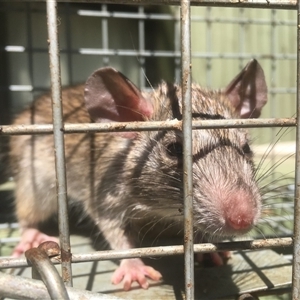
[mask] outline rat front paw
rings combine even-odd
[[[123,287],[126,291],[130,290],[132,284],[135,280],[142,288],[147,289],[149,286],[149,284],[146,277],[147,277],[155,281],[161,280],[162,275],[152,267],[144,265],[144,264],[138,257],[133,259],[125,259],[121,261],[120,265],[114,273],[112,277],[112,283],[117,284],[123,281]]]
[[[58,243],[58,238],[51,236],[49,236],[45,234],[34,228],[25,228],[22,233],[21,240],[17,246],[15,248],[12,254],[13,257],[19,257],[29,249],[36,247],[37,247],[42,243],[46,241],[52,241]]]

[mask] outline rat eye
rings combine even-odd
[[[178,142],[173,142],[175,143],[170,143],[167,147],[167,151],[170,156],[175,157],[181,158],[183,153],[183,149],[182,144]]]
[[[242,148],[242,149],[245,155],[246,154],[247,156],[247,154],[251,154],[252,152],[248,143],[246,143]]]

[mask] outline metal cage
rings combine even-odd
[[[82,78],[76,78],[76,61],[80,66],[84,65],[72,48],[66,30],[63,49],[59,52],[58,31],[61,29],[57,12],[57,0],[49,0],[41,4],[46,6],[49,49],[51,89],[53,104],[53,125],[39,125],[17,126],[6,125],[10,121],[5,111],[7,107],[0,102],[1,107],[0,114],[1,119],[0,136],[40,133],[53,133],[56,151],[56,171],[58,183],[59,224],[61,255],[51,260],[37,252],[33,252],[29,260],[34,270],[33,277],[42,279],[48,290],[51,298],[76,299],[83,295],[88,299],[95,297],[107,299],[110,295],[72,289],[72,265],[81,262],[93,262],[131,257],[159,257],[174,254],[184,254],[184,289],[186,299],[195,299],[194,260],[194,252],[199,253],[229,250],[252,250],[293,246],[293,263],[284,261],[283,265],[289,264],[292,268],[289,282],[276,286],[256,266],[255,270],[260,274],[267,287],[259,291],[247,289],[255,295],[291,292],[293,299],[300,299],[299,260],[300,229],[299,208],[299,126],[297,121],[299,117],[299,50],[300,6],[294,1],[271,1],[233,2],[223,0],[213,1],[159,1],[119,1],[120,4],[157,5],[173,5],[177,11],[172,14],[154,11],[146,12],[144,6],[137,7],[134,12],[129,11],[118,13],[110,11],[105,3],[96,9],[78,8],[76,15],[100,18],[102,38],[99,48],[80,47],[79,53],[99,57],[102,65],[108,65],[116,56],[127,61],[129,65],[135,64],[136,72],[130,73],[143,88],[155,82],[156,74],[150,74],[148,83],[143,70],[153,63],[152,58],[160,58],[164,70],[171,66],[172,74],[165,72],[164,76],[182,82],[183,106],[183,120],[179,121],[107,124],[63,124],[61,102],[61,80],[66,84],[71,84]],[[184,176],[185,214],[184,245],[133,249],[129,251],[102,251],[74,254],[70,244],[70,235],[68,222],[67,193],[64,154],[64,133],[96,132],[142,130],[173,129],[182,128],[184,139]],[[280,202],[280,208],[292,214],[294,209],[294,231],[291,227],[292,218],[290,215],[289,226],[284,225],[287,219],[286,215],[271,220],[271,226],[279,230],[275,236],[268,233],[257,235],[257,239],[249,241],[234,241],[219,243],[193,244],[192,178],[191,129],[212,128],[223,127],[230,128],[238,127],[251,128],[296,128],[296,165],[295,190],[292,183],[287,185],[287,190],[281,193],[295,199],[294,206],[292,201]],[[297,32],[297,54],[284,54],[280,57],[287,58],[292,65],[297,60],[297,89],[289,87],[282,91],[271,85],[271,97],[277,93],[288,94],[292,98],[297,98],[297,110],[294,118],[283,118],[275,114],[259,120],[234,120],[192,121],[190,112],[191,74],[191,66],[201,59],[200,66],[205,65],[207,70],[206,85],[213,85],[211,72],[212,60],[222,58],[238,61],[239,67],[250,54],[230,55],[223,54],[215,55],[211,52],[212,44],[208,37],[206,41],[207,52],[205,56],[201,51],[191,51],[191,30],[192,22],[206,22],[207,38],[212,31],[211,22],[225,23],[229,20],[211,17],[209,7],[206,17],[198,17],[191,14],[191,5],[202,6],[233,7],[240,10],[242,17],[228,22],[235,26],[240,26],[240,30],[244,33],[247,21],[243,18],[244,10],[252,8],[272,9],[272,21],[259,20],[258,25],[269,23],[274,26],[288,26]],[[0,276],[0,295],[21,299],[25,297],[32,299],[47,297],[47,291],[42,283],[3,273]],[[137,39],[133,37],[133,50],[112,49],[109,44],[109,33],[108,20],[114,19],[135,21]],[[171,49],[166,50],[153,49],[149,51],[146,46],[147,34],[145,30],[145,20],[172,22],[171,39],[173,41]],[[29,38],[30,43],[27,47],[7,45],[2,49],[2,53],[29,53],[29,73],[31,82],[37,77],[32,68],[33,63],[39,63],[31,51],[35,48],[41,55],[45,55],[45,50]],[[26,84],[7,84],[9,92],[17,92],[38,94],[46,88],[41,81],[39,87],[33,87],[30,82]],[[0,268],[13,268],[29,266],[25,259],[16,259],[4,257],[0,259]],[[278,9],[297,10],[298,20],[276,21],[276,13]],[[271,62],[271,76],[276,76],[274,62],[280,55],[273,53],[268,58]],[[53,266],[53,263],[62,265],[61,278]],[[27,102],[26,98],[17,96],[13,103],[20,101]],[[249,261],[252,252],[245,252],[244,260]],[[99,1],[86,2],[109,3],[116,4],[117,1]],[[29,26],[21,29],[30,37]],[[239,42],[242,50],[244,41],[242,33]],[[66,58],[60,67],[60,54]],[[4,98],[8,95],[8,90],[2,89]],[[10,104],[10,108],[13,112],[19,110]],[[71,26],[71,13],[66,26]],[[61,78],[61,68],[67,80]],[[34,7],[35,12],[39,12],[40,7]],[[237,290],[236,295],[245,293]],[[27,6],[28,17],[31,8]],[[7,8],[3,7],[3,13],[7,12]],[[1,243],[5,243],[7,239],[1,239]],[[73,67],[66,69],[64,64]],[[254,255],[253,260],[260,260]],[[280,263],[275,258],[275,265]],[[271,136],[276,139],[274,131]],[[259,53],[258,58],[265,56]],[[176,299],[182,297],[177,294]],[[82,1],[71,1],[77,3]]]

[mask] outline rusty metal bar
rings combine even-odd
[[[300,117],[300,1],[298,1],[297,26],[297,82],[297,109],[296,113],[297,115],[296,138],[296,149],[295,166],[296,170],[295,175],[295,193],[294,216],[294,244],[293,259],[292,282],[292,299],[300,299],[300,121],[299,123]]]
[[[66,300],[70,299],[63,281],[56,269],[50,260],[46,252],[41,249],[37,248],[33,248],[26,251],[25,255],[27,259],[31,264],[33,269],[33,275],[36,271],[46,286],[51,299],[66,299]]]
[[[87,131],[96,132],[109,132],[114,131],[118,132],[133,131],[166,130],[180,130],[182,127],[182,121],[174,120],[168,121],[138,122],[98,123],[65,124],[62,130],[65,133],[86,133]],[[248,128],[271,127],[291,127],[296,126],[296,118],[267,118],[265,119],[239,119],[217,120],[212,120],[192,121],[192,129],[203,129],[228,128]],[[39,134],[48,134],[53,133],[53,124],[36,124],[34,125],[10,125],[0,126],[0,135],[16,135]]]
[[[53,0],[47,0],[47,19],[48,31],[49,53],[50,65],[51,85],[52,99],[53,121],[55,160],[57,192],[58,208],[59,206],[58,215],[59,232],[62,264],[62,277],[67,286],[72,286],[71,254],[68,218],[67,195],[67,189],[65,165],[64,140],[62,113],[61,86],[60,77],[60,70],[57,23],[57,12],[56,10],[57,2]]]
[[[159,247],[149,247],[126,250],[119,250],[97,251],[92,253],[74,254],[72,256],[72,262],[74,263],[87,262],[101,260],[112,260],[125,258],[144,257],[152,257],[172,255],[180,255],[184,253],[184,249],[183,246],[161,246]],[[194,252],[199,253],[204,253],[235,250],[244,250],[248,249],[253,250],[257,250],[271,248],[285,247],[285,248],[293,246],[293,239],[289,236],[284,238],[261,239],[246,241],[239,241],[231,242],[195,244],[194,247]],[[6,258],[0,258],[0,268],[24,267],[28,266],[26,259]],[[57,264],[61,263],[59,258],[51,258],[52,263]]]
[[[184,266],[185,278],[185,295],[187,300],[191,300],[194,299],[194,257],[193,240],[194,236],[193,217],[193,176],[192,153],[192,114],[191,91],[191,24],[190,17],[191,13],[190,8],[190,0],[182,0],[181,3],[181,53],[182,101],[182,116],[183,120],[182,124],[183,140],[183,184],[184,206],[184,254],[185,262]]]
[[[263,8],[286,9],[297,9],[297,0],[242,0],[244,1],[238,0],[229,1],[227,0],[190,0],[191,5],[200,6],[232,7]],[[152,5],[180,5],[180,0],[103,0],[72,0],[73,2],[100,3],[123,4],[130,4],[141,5],[145,4]],[[59,2],[69,2],[69,0],[59,0]]]
[[[19,276],[12,275],[3,273],[0,273],[0,293],[1,297],[5,297],[9,298],[22,300],[25,299],[30,300],[51,299],[44,283],[39,280],[35,280]],[[81,290],[69,287],[66,287],[67,291],[69,295],[71,300],[83,300],[81,299],[90,300],[119,300],[122,299],[112,295],[96,293],[85,290]]]

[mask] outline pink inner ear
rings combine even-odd
[[[254,59],[248,63],[242,71],[231,81],[229,85],[225,88],[224,93],[228,98],[232,104],[239,113],[241,118],[256,118],[260,116],[262,108],[267,102],[267,86],[266,84],[263,70],[257,61]]]
[[[146,99],[142,95],[139,89],[122,74],[114,69],[109,67],[107,68],[103,68],[96,71],[88,78],[85,88],[85,100],[87,109],[92,119],[97,122],[112,122],[142,121],[151,117],[153,110],[152,104]]]

